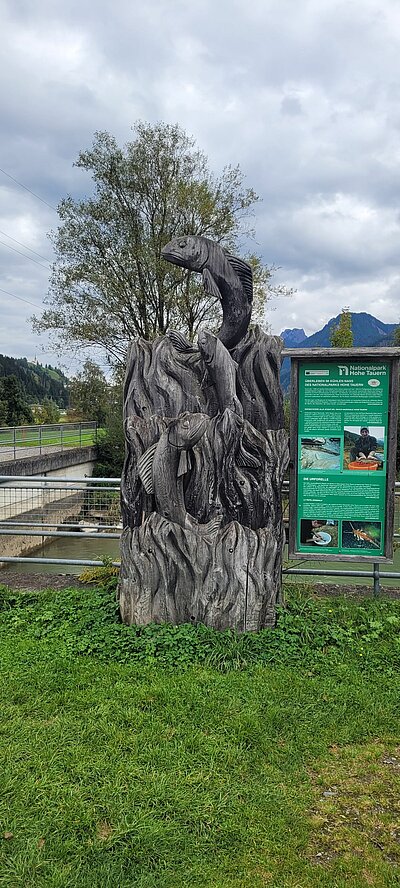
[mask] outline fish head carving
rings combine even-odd
[[[207,261],[209,252],[207,239],[201,236],[189,235],[175,238],[162,248],[161,253],[162,257],[173,264],[194,271],[201,272]]]
[[[193,414],[187,412],[182,414],[170,424],[168,432],[168,443],[181,450],[188,450],[194,446],[204,433],[209,417],[201,413]]]
[[[203,360],[207,363],[211,363],[215,356],[216,347],[217,341],[216,336],[209,332],[205,330],[201,330],[198,334],[198,347],[201,353]]]

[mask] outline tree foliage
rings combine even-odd
[[[122,149],[108,132],[96,132],[92,148],[80,153],[75,165],[91,174],[94,185],[93,196],[77,201],[67,196],[59,206],[60,226],[52,236],[56,258],[53,267],[47,308],[39,319],[34,317],[35,330],[59,333],[64,345],[99,346],[107,352],[112,363],[124,362],[129,341],[139,336],[150,339],[175,327],[192,338],[200,325],[213,327],[219,315],[217,300],[206,296],[199,277],[166,262],[161,257],[161,247],[175,236],[190,234],[207,236],[236,252],[258,196],[253,189],[245,187],[240,167],[227,166],[218,178],[210,172],[207,157],[178,125],[137,123],[135,127],[135,138]],[[285,293],[285,287],[271,287],[272,268],[264,267],[256,256],[251,256],[255,279],[255,316],[263,317],[265,301],[271,293]]]
[[[21,382],[14,374],[0,379],[0,426],[15,426],[33,423],[33,415],[30,407],[27,401],[25,392]]]
[[[109,387],[104,374],[100,367],[94,362],[87,358],[84,364],[83,369],[71,380],[69,392],[70,400],[70,407],[73,413],[75,419],[82,421],[94,421],[103,426],[106,419],[109,407]]]
[[[68,402],[67,379],[61,370],[54,368],[49,365],[43,366],[36,362],[30,362],[25,358],[13,358],[8,356],[0,355],[0,378],[14,376],[20,381],[26,396],[27,401],[31,404],[41,403],[45,397],[54,401],[60,406],[66,406]]]
[[[55,424],[60,422],[60,409],[52,398],[45,397],[41,405],[36,406],[33,410],[34,419],[37,424]]]
[[[123,418],[123,386],[120,380],[109,386],[109,406],[102,433],[98,436],[97,453],[97,460],[93,473],[99,477],[120,477],[122,473],[125,455],[125,442]]]
[[[330,339],[332,347],[351,348],[353,345],[353,338],[351,314],[349,308],[343,308],[337,325],[331,330]]]

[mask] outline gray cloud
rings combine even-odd
[[[185,2],[181,0],[147,0],[146,4],[99,0],[95,9],[74,0],[61,4],[40,0],[35,4],[13,0],[5,5],[1,61],[1,112],[3,128],[1,166],[55,207],[65,193],[79,195],[90,189],[90,180],[72,165],[80,149],[89,146],[95,129],[108,129],[122,142],[129,140],[135,119],[178,121],[207,153],[217,173],[227,163],[239,164],[262,198],[256,212],[257,249],[266,261],[281,266],[276,278],[298,288],[292,300],[278,301],[267,317],[275,332],[292,324],[314,331],[347,304],[354,311],[368,310],[390,323],[399,320],[399,202],[400,68],[398,40],[400,17],[396,0],[346,0],[306,0],[300,5],[290,0],[232,0]],[[46,232],[57,224],[57,215],[0,173],[0,228],[44,256],[52,257]],[[41,306],[47,287],[47,271],[0,245],[1,269],[0,287]],[[11,354],[34,354],[40,345],[27,320],[34,308],[0,292],[0,303],[6,332],[0,340],[0,351]]]

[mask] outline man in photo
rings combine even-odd
[[[368,427],[360,427],[360,436],[356,441],[351,451],[351,460],[362,460],[375,457],[375,452],[377,445],[377,439],[369,434],[369,431]]]

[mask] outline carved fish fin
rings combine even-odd
[[[185,474],[190,470],[191,466],[191,459],[189,451],[182,450],[180,454],[177,476],[178,478]]]
[[[248,300],[251,303],[253,299],[253,278],[251,266],[246,262],[238,257],[235,256],[228,251],[225,251],[225,255],[231,266],[239,278]]]
[[[217,535],[221,525],[221,516],[212,519],[205,524],[198,524],[197,531],[203,536],[207,536],[213,538]]]
[[[206,294],[217,299],[221,300],[221,294],[219,289],[211,273],[208,268],[204,268],[202,274],[204,289]]]
[[[154,456],[158,443],[157,442],[148,448],[138,461],[138,474],[147,493],[151,494],[154,492],[153,483],[153,464]]]
[[[237,459],[237,464],[242,467],[255,468],[260,468],[260,463],[259,459],[244,449],[242,443],[241,443],[238,450]]]
[[[169,330],[166,335],[170,340],[175,349],[179,352],[186,353],[195,353],[197,350],[190,341],[185,338],[182,334],[177,331]]]

